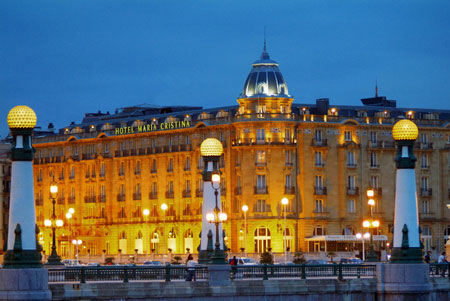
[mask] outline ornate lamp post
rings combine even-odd
[[[372,234],[370,236],[370,242],[369,251],[366,258],[368,262],[374,262],[378,261],[377,255],[374,250],[373,239],[373,228],[378,228],[380,224],[378,220],[368,219],[370,220],[364,220],[363,223],[363,227],[371,229]]]
[[[51,220],[47,220],[44,222],[47,227],[51,226],[52,228],[52,243],[51,254],[48,258],[48,263],[47,261],[46,265],[63,265],[63,264],[60,257],[57,253],[56,240],[56,227],[62,227],[63,225],[63,221],[61,220],[57,220],[56,217],[55,208],[56,200],[58,192],[58,188],[54,180],[50,186],[50,192],[52,199],[52,213]]]
[[[244,250],[244,257],[246,257],[247,253],[246,243],[247,225],[247,215],[248,207],[247,205],[243,205],[242,208],[243,213],[244,211],[244,223],[245,221],[244,228],[244,242],[243,246]]]
[[[287,198],[286,197],[282,199],[281,202],[284,208],[284,244],[284,258],[285,264],[287,261],[287,244],[286,233],[287,229],[286,220],[286,214],[287,206],[289,202]]]
[[[362,241],[362,260],[365,261],[365,239],[369,239],[367,238],[371,237],[370,233],[366,232],[363,236],[361,233],[357,233],[356,236],[357,239],[361,239]]]
[[[74,208],[69,208],[68,212],[66,214],[66,218],[69,222],[69,241],[71,241],[72,237],[72,230],[71,226],[72,222],[71,223],[73,215],[75,212]],[[69,249],[69,258],[72,259],[72,247],[70,244]]]
[[[392,263],[421,263],[423,260],[420,246],[418,212],[416,187],[415,166],[416,158],[413,153],[414,143],[418,136],[418,127],[410,120],[404,119],[397,122],[394,126],[392,131],[392,135],[398,147],[397,154],[395,158],[397,171],[396,176],[395,208],[394,213],[394,233],[393,246],[391,260]]]
[[[161,210],[162,209],[164,213],[163,218],[163,243],[164,247],[163,258],[163,262],[165,265],[166,249],[167,248],[166,241],[165,229],[166,217],[166,211],[168,208],[167,204],[163,203],[161,206]]]
[[[220,188],[220,175],[217,173],[212,173],[212,182],[211,184],[214,190],[215,198],[215,204],[214,213],[208,213],[206,217],[209,223],[215,223],[215,247],[213,255],[211,258],[211,263],[216,264],[226,264],[225,257],[226,257],[224,251],[220,248],[219,233],[219,225],[223,222],[227,220],[227,215],[225,212],[221,212],[218,206],[218,192]]]

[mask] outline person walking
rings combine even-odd
[[[430,263],[431,261],[431,251],[427,251],[427,253],[424,258],[425,259],[425,263]]]
[[[185,281],[196,281],[195,267],[197,263],[194,260],[193,262],[193,257],[190,253],[189,255],[186,262],[187,271],[187,275]]]

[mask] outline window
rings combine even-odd
[[[260,143],[265,141],[265,129],[261,128],[263,129],[257,129],[256,134],[257,132],[257,138],[256,136],[257,143],[260,142]]]
[[[353,189],[351,190],[355,189],[355,176],[348,176],[347,179],[347,185],[348,189]]]
[[[101,185],[100,188],[100,195],[101,197],[105,197],[106,195],[106,190],[105,185]]]
[[[258,253],[262,253],[268,251],[271,246],[271,240],[270,231],[268,228],[264,227],[260,227],[255,230],[254,235],[255,252]]]
[[[167,171],[168,172],[173,172],[173,158],[169,158],[168,166]]]
[[[285,178],[285,187],[289,188],[292,187],[292,176],[290,175],[286,175]]]
[[[320,199],[316,199],[315,204],[315,212],[318,213],[324,212],[323,200]]]
[[[347,166],[350,167],[354,167],[356,166],[355,161],[355,153],[352,151],[348,151],[347,154]]]
[[[428,190],[428,177],[422,177],[421,180],[421,189],[424,190]]]
[[[104,143],[103,146],[103,151],[104,153],[108,153],[109,151],[109,147],[107,143]]]
[[[185,183],[185,190],[186,192],[190,192],[191,190],[191,185],[190,180],[186,180]]]
[[[124,184],[120,184],[119,189],[119,194],[122,196],[126,195],[125,194],[125,188]]]
[[[422,212],[421,213],[425,214],[429,214],[430,212],[430,201],[428,200],[422,200],[422,205],[421,203],[422,207],[421,205]]]
[[[431,251],[432,245],[431,247],[432,239],[432,232],[429,226],[423,226],[422,229],[422,238],[425,252],[430,251]]]
[[[198,190],[202,192],[204,187],[204,183],[202,178],[199,178],[198,183]]]
[[[73,166],[71,166],[70,179],[74,179],[75,177],[75,167]]]
[[[258,212],[266,212],[266,200],[257,200],[256,205],[255,211]]]
[[[191,139],[189,135],[187,135],[186,138],[186,143],[187,145],[191,144]]]
[[[322,131],[320,130],[315,130],[314,139],[317,141],[322,141]]]
[[[286,150],[285,153],[285,165],[287,166],[291,166],[293,165],[292,160],[292,151],[290,150]]]
[[[354,235],[354,230],[352,226],[347,226],[343,229],[342,234],[343,235]]]
[[[345,131],[344,133],[344,137],[345,141],[350,142],[348,141],[352,141],[352,132],[350,131]]]
[[[379,187],[379,177],[377,176],[371,176],[370,181],[371,187],[376,189],[377,188]]]
[[[156,173],[157,171],[157,164],[156,159],[153,159],[152,162],[151,169],[151,173]]]
[[[122,206],[119,212],[119,213],[118,217],[121,218],[126,218],[125,210],[126,209]]]
[[[378,161],[378,157],[376,152],[370,152],[370,167],[379,167]]]
[[[429,168],[428,154],[424,153],[422,153],[421,156],[421,168]]]
[[[171,193],[173,193],[173,187],[174,189],[173,181],[169,181],[168,187],[168,191]]]
[[[191,162],[190,161],[190,157],[186,157],[184,170],[187,171],[191,170],[190,169]]]
[[[138,160],[136,164],[135,173],[136,175],[140,175],[141,173],[141,162],[139,161]]]
[[[355,200],[348,200],[347,203],[347,212],[350,213],[355,213]]]
[[[323,166],[322,152],[318,151],[320,152],[315,152],[315,166],[319,167]]]
[[[375,132],[371,131],[370,134],[370,142],[374,144],[377,143],[377,132]]]
[[[315,188],[318,189],[322,189],[323,187],[323,177],[320,175],[316,175],[315,178]]]
[[[323,227],[319,226],[318,226],[314,228],[313,232],[313,236],[321,236],[325,235],[325,231]]]
[[[203,169],[204,167],[204,162],[202,157],[201,154],[199,154],[198,159],[198,169]]]
[[[421,133],[421,140],[422,144],[427,144],[428,142],[428,135],[425,133]]]
[[[103,161],[101,164],[100,177],[104,177],[105,175],[105,164]]]
[[[286,128],[285,131],[285,142],[290,142],[291,140],[291,130],[288,128]]]
[[[119,176],[124,176],[125,171],[125,167],[124,162],[121,162],[120,165],[119,172]]]
[[[266,163],[265,151],[259,150],[256,153],[256,165],[259,166],[265,165]]]
[[[267,187],[266,186],[266,176],[264,175],[257,175],[257,187],[258,189],[263,188]]]

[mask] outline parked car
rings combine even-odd
[[[251,258],[240,257],[235,259],[237,259],[237,264],[240,265],[255,265],[259,264],[257,263]],[[231,257],[228,261],[230,263],[232,259]]]
[[[319,260],[315,259],[311,259],[307,261],[306,264],[314,265],[329,264],[326,260]]]
[[[91,262],[86,265],[88,266],[92,266],[90,267],[95,266],[100,266],[100,264],[96,262]]]
[[[163,266],[162,262],[160,261],[146,261],[142,264],[144,265],[149,266]]]
[[[357,258],[341,258],[340,263],[343,264],[361,264],[364,262],[361,259]]]

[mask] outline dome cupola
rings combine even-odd
[[[242,92],[240,98],[269,97],[284,97],[288,98],[292,97],[288,93],[287,85],[278,67],[278,63],[271,59],[266,49],[266,45],[264,42],[264,49],[261,55],[261,58],[253,63],[251,71],[247,78]]]

